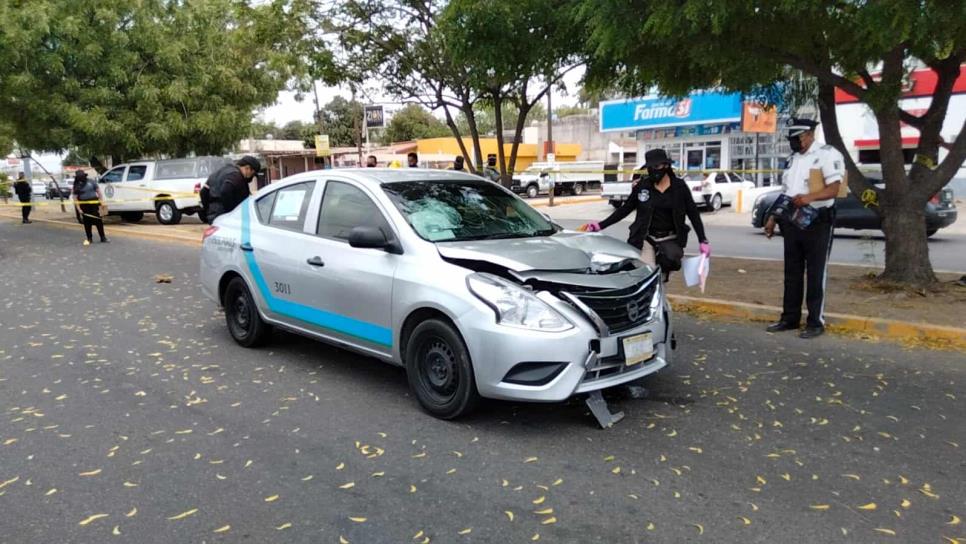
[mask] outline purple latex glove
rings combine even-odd
[[[587,232],[597,232],[601,231],[600,223],[596,222],[590,222],[585,225],[585,229],[583,229]]]
[[[711,251],[710,244],[705,242],[699,244],[700,249],[700,253],[706,256],[706,257],[710,257],[711,255]]]

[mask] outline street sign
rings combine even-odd
[[[316,157],[327,157],[331,155],[330,141],[328,135],[315,135],[315,141]]]
[[[777,109],[773,106],[766,106],[758,103],[750,102],[744,102],[742,110],[742,132],[749,133],[775,133],[777,126]]]
[[[366,128],[383,128],[385,125],[385,119],[383,107],[384,106],[379,105],[375,106],[365,106],[365,112]]]

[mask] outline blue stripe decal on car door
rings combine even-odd
[[[313,325],[355,337],[388,347],[392,346],[392,331],[384,327],[279,298],[273,296],[261,272],[256,260],[254,251],[243,252],[248,268],[260,293],[272,312],[292,318]],[[250,220],[249,201],[241,203],[242,211],[242,228],[241,245],[250,244]]]

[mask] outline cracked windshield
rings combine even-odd
[[[419,236],[430,241],[454,241],[517,238],[552,235],[558,230],[538,212],[500,188],[485,182],[405,182],[386,184],[383,189]]]

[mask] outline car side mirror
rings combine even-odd
[[[351,230],[348,238],[349,246],[356,248],[380,249],[393,254],[401,254],[402,250],[398,243],[387,238],[386,234],[380,228],[369,226],[357,226]]]

